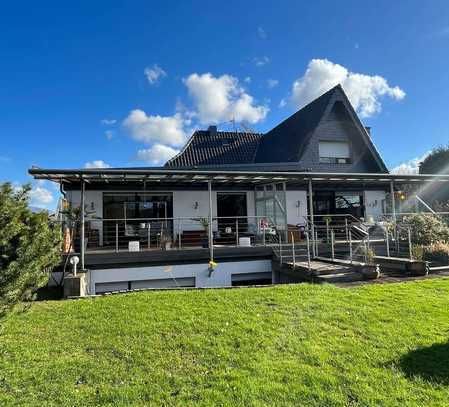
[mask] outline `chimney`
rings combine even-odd
[[[217,126],[209,126],[208,129],[209,134],[211,137],[215,137],[217,134]]]
[[[371,138],[371,126],[365,126],[366,131]]]

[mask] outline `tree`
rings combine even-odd
[[[47,284],[51,271],[60,262],[60,230],[49,223],[47,212],[39,213],[33,213],[28,207],[29,194],[31,187],[27,185],[18,189],[13,188],[10,183],[0,184],[0,317],[2,317],[19,303],[32,300],[38,288]]]
[[[445,147],[440,146],[432,150],[432,152],[421,162],[419,170],[420,174],[449,174],[449,146]],[[425,188],[422,188],[419,195],[432,206],[434,210],[448,210],[443,208],[448,206],[449,196],[449,188],[446,182],[442,184],[436,182],[428,184]]]
[[[449,146],[445,147],[440,146],[432,150],[432,152],[424,159],[420,165],[419,170],[419,174],[439,174],[437,173],[445,174],[449,174]]]
[[[404,222],[410,227],[412,243],[420,245],[430,245],[438,243],[449,243],[449,227],[440,217],[430,214],[424,214],[415,214],[409,215],[404,218]]]

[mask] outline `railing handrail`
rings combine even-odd
[[[122,221],[159,221],[182,220],[191,220],[198,221],[204,218],[207,218],[207,214],[203,216],[199,215],[200,216],[180,217],[154,218],[113,218],[91,217],[86,217],[84,221],[117,221],[115,222]],[[259,216],[250,215],[246,216],[231,216],[221,217],[213,216],[213,220],[226,219],[234,219],[232,220],[239,219],[265,219],[271,222],[273,221],[269,217],[265,216]]]

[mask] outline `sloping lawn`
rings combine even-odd
[[[263,405],[324,406],[449,406],[449,279],[436,279],[418,282],[367,286],[349,289],[328,286],[300,285],[252,289],[144,292],[75,301],[43,302],[34,304],[28,312],[10,317],[0,329],[0,405],[74,406],[89,405],[202,405],[259,406]]]

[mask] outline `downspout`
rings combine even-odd
[[[62,182],[59,185],[59,189],[61,194],[63,195],[64,199],[67,199],[67,195],[65,189],[64,191],[64,186]]]
[[[81,248],[80,246],[81,264],[81,270],[85,271],[85,209],[85,182],[82,176],[81,177],[81,198],[80,202],[81,218],[81,233],[80,240]]]

